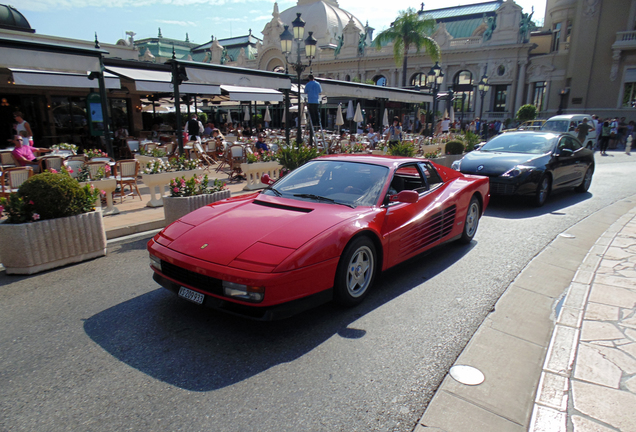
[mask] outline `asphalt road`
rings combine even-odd
[[[611,203],[636,194],[635,158],[616,153],[609,157],[597,157],[597,168],[589,194],[566,192],[550,198],[546,206],[538,210],[520,201],[491,203],[473,241],[469,246],[450,244],[388,271],[377,282],[375,289],[361,306],[349,310],[329,304],[281,322],[263,323],[249,321],[198,308],[152,282],[144,239],[112,244],[107,257],[26,278],[0,274],[0,429],[11,431],[372,431],[412,431],[442,378],[504,290],[529,261],[560,233],[580,220]]]

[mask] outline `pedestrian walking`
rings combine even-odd
[[[587,146],[586,145],[585,141],[590,130],[594,130],[592,125],[588,123],[588,119],[584,118],[582,122],[576,127],[575,132],[577,133],[577,137],[583,146]]]
[[[606,120],[603,124],[601,132],[600,147],[600,154],[606,156],[607,154],[606,152],[608,148],[611,131],[610,122]]]

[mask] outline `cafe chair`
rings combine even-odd
[[[53,170],[60,171],[64,161],[64,158],[61,156],[44,156],[39,159],[40,168],[40,172],[44,172],[46,170]]]
[[[7,150],[8,151],[0,151],[0,167],[4,169],[8,168],[12,168],[17,166],[15,160],[11,151]]]
[[[67,168],[68,171],[69,169],[69,175],[73,178],[77,178],[79,175],[80,171],[86,162],[79,160],[66,160],[64,164]]]
[[[115,169],[115,177],[117,181],[117,184],[120,190],[120,196],[122,204],[125,191],[125,187],[128,186],[130,190],[129,195],[137,194],[142,201],[142,198],[137,185],[137,177],[139,173],[139,162],[134,159],[129,159],[127,160],[121,160],[116,162]]]
[[[234,145],[230,147],[229,152],[230,157],[229,164],[231,170],[229,179],[231,180],[242,178],[242,171],[241,164],[246,162],[246,156],[244,147],[239,145]]]
[[[86,162],[87,160],[87,158],[85,154],[80,154],[78,155],[72,155],[67,157],[66,159],[67,163],[69,161],[77,161]]]
[[[5,197],[12,193],[16,193],[19,187],[34,174],[32,167],[14,167],[5,169],[2,171],[1,194]]]
[[[208,168],[216,164],[216,163],[213,158],[210,157],[203,149],[201,144],[197,142],[194,143],[194,147],[193,149],[198,158],[203,164],[205,166]]]
[[[111,177],[106,167],[110,165],[104,161],[90,161],[85,163],[86,167],[88,168],[90,180],[98,180],[99,176],[99,169],[103,169],[104,178]]]

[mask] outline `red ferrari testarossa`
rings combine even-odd
[[[200,208],[168,226],[149,241],[148,248],[155,281],[186,299],[198,304],[261,320],[282,318],[333,299],[347,305],[356,305],[368,294],[378,273],[442,243],[457,240],[467,243],[474,238],[480,218],[489,202],[489,183],[486,177],[465,175],[423,159],[365,155],[332,155],[317,158],[281,178],[259,193],[238,196]]]

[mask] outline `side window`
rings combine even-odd
[[[415,164],[411,164],[400,167],[395,173],[389,189],[389,194],[393,195],[405,190],[413,190],[419,192],[427,191],[427,182],[423,177]]]
[[[432,189],[443,183],[439,174],[432,164],[428,162],[420,162],[419,165],[422,171],[426,177],[429,188]]]
[[[574,151],[576,151],[582,148],[582,146],[578,139],[572,137],[570,140],[571,142],[571,149]]]
[[[566,136],[562,137],[559,143],[558,147],[561,151],[563,149],[567,149],[573,151],[581,147],[576,145],[576,140],[573,138],[569,136]]]

